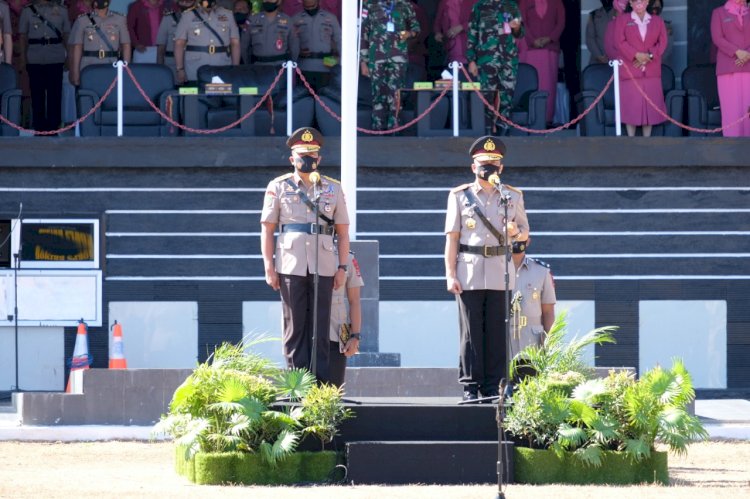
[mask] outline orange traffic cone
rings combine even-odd
[[[68,364],[70,368],[70,372],[66,390],[67,394],[71,392],[71,379],[75,371],[88,369],[93,361],[93,357],[89,355],[87,331],[87,325],[82,318],[79,322],[77,332],[73,355]]]
[[[122,328],[120,324],[115,320],[112,327],[113,331],[112,344],[111,342],[109,361],[109,369],[127,369],[127,362],[124,355]]]

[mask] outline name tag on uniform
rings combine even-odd
[[[388,32],[394,32],[395,30],[395,26],[393,22],[390,21],[386,23],[386,28]]]

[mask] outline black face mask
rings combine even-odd
[[[244,13],[234,13],[234,18],[238,26],[243,24],[247,21],[248,17],[248,14]]]
[[[311,173],[317,169],[319,159],[311,156],[300,156],[296,161],[296,166],[299,172],[304,173]]]
[[[527,245],[527,241],[514,241],[512,245],[512,253],[517,254],[524,253],[526,250]]]
[[[317,6],[316,8],[312,9],[305,9],[305,10],[310,16],[314,16],[318,13],[319,9]]]
[[[499,166],[494,165],[490,164],[483,164],[478,166],[476,176],[483,180],[488,181],[490,176],[493,174],[499,174],[499,170],[500,170]]]
[[[107,8],[109,4],[109,0],[94,0],[93,5],[94,8],[97,9],[102,10]]]
[[[604,9],[608,11],[612,9],[613,7],[613,0],[601,0],[601,3]]]
[[[266,12],[273,12],[277,10],[278,6],[278,4],[274,2],[262,2],[262,9]]]

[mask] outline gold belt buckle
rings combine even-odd
[[[104,59],[105,57],[105,53],[104,49],[100,49],[99,52],[99,56],[98,54],[99,59]]]
[[[214,45],[210,45],[208,48],[208,53],[212,55],[215,54],[216,48]]]
[[[522,315],[519,318],[519,326],[522,327],[526,327],[527,325],[527,317]]]
[[[489,250],[493,247],[489,246],[484,246],[483,249],[483,256],[486,258],[493,256],[489,254]]]

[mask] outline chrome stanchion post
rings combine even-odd
[[[293,79],[294,69],[298,65],[294,62],[290,60],[282,65],[286,68],[287,82],[287,86],[286,90],[287,94],[287,119],[286,130],[287,136],[291,136],[293,132]]]
[[[620,100],[619,77],[619,66],[623,64],[622,60],[617,59],[609,61],[609,65],[613,68],[613,73],[615,109],[615,121],[616,135],[621,137],[622,133],[621,129],[620,106]]]
[[[458,138],[459,134],[459,81],[458,72],[462,65],[459,61],[452,61],[449,66],[452,68],[452,95],[453,113],[452,111],[453,119],[453,136]]]
[[[117,137],[123,137],[123,68],[127,63],[121,60],[119,60],[112,64],[117,68]]]

